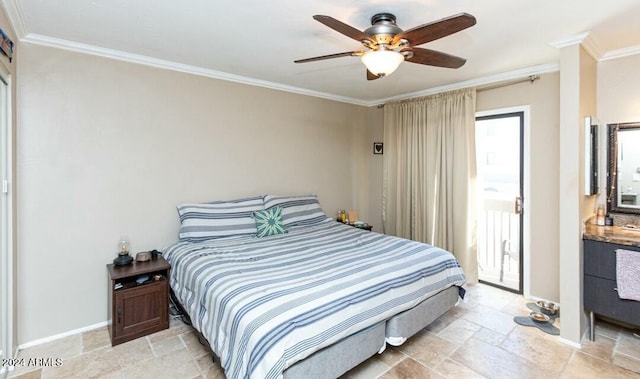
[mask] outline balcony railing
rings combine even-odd
[[[480,202],[478,210],[477,247],[477,253],[479,269],[479,279],[514,289],[519,289],[519,259],[520,217],[515,212],[514,197],[506,198],[497,194],[487,193]]]

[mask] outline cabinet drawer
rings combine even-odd
[[[616,256],[615,251],[618,249],[623,249],[635,251],[640,251],[637,247],[614,244],[589,240],[584,240],[584,275],[590,275],[606,279],[616,280]]]
[[[594,313],[637,326],[640,326],[640,302],[620,299],[616,290],[616,281],[588,275],[584,275],[584,306],[585,310],[594,312]]]

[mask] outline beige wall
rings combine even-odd
[[[602,61],[598,65],[598,77],[597,81],[598,103],[598,118],[602,124],[625,122],[640,122],[640,76],[637,71],[640,66],[640,54],[634,55],[613,60]]]
[[[530,151],[525,151],[526,158],[529,162],[530,182],[524,184],[529,186],[529,199],[526,199],[526,210],[530,219],[529,231],[530,235],[530,265],[528,273],[530,284],[530,295],[554,301],[559,300],[559,271],[557,265],[548,263],[558,261],[558,218],[557,207],[552,205],[558,203],[557,188],[558,184],[559,130],[559,73],[543,74],[540,80],[533,83],[528,82],[477,92],[477,112],[526,105],[530,105],[530,122],[529,141],[524,142],[530,146]]]
[[[579,129],[581,141],[585,141],[584,117],[597,117],[597,61],[582,48],[580,51],[580,95],[579,112],[580,116],[579,123]],[[595,214],[597,195],[591,196],[582,196],[581,207],[581,220],[587,220]],[[580,181],[580,189],[582,195],[586,193],[585,182],[586,168],[584,158],[581,160]],[[581,142],[580,146],[580,156],[584,157],[586,144]]]
[[[382,203],[383,181],[383,155],[373,155],[373,142],[384,142],[384,108],[373,107],[368,110],[368,120],[367,124],[369,128],[368,151],[371,157],[369,160],[369,199],[368,204],[362,204],[369,209],[368,222],[373,225],[373,231],[382,232]]]
[[[601,173],[599,183],[601,189],[606,188],[607,153],[607,124],[626,122],[640,122],[640,75],[638,75],[638,67],[640,67],[640,53],[618,59],[603,61],[598,64],[597,94],[598,98],[598,109],[597,113],[600,124],[600,164],[599,169]],[[598,200],[599,204],[606,204],[606,191],[601,190]]]
[[[339,208],[358,208],[366,221],[369,216],[370,195],[376,191],[367,185],[377,163],[372,162],[371,141],[376,136],[371,126],[371,111],[363,107],[201,77],[23,43],[21,49],[19,94],[18,175],[21,196],[18,202],[19,277],[19,344],[103,322],[107,319],[107,279],[105,265],[115,257],[117,240],[124,234],[130,238],[133,252],[165,247],[176,239],[179,222],[174,206],[183,202],[200,202],[269,193],[276,194],[317,193],[327,214],[332,217]]]

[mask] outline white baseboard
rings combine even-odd
[[[49,342],[73,335],[100,328],[108,325],[108,321],[103,322],[81,328],[62,333],[55,335],[32,341],[19,345],[17,349],[18,351]]]
[[[560,337],[559,337],[558,341],[564,344],[574,348],[582,350],[581,349],[582,347],[580,343],[576,343],[567,339]]]

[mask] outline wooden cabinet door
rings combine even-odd
[[[113,324],[118,343],[130,340],[146,334],[155,329],[159,330],[165,328],[168,324],[168,295],[166,289],[166,281],[161,281],[138,287],[115,292],[115,304]]]

